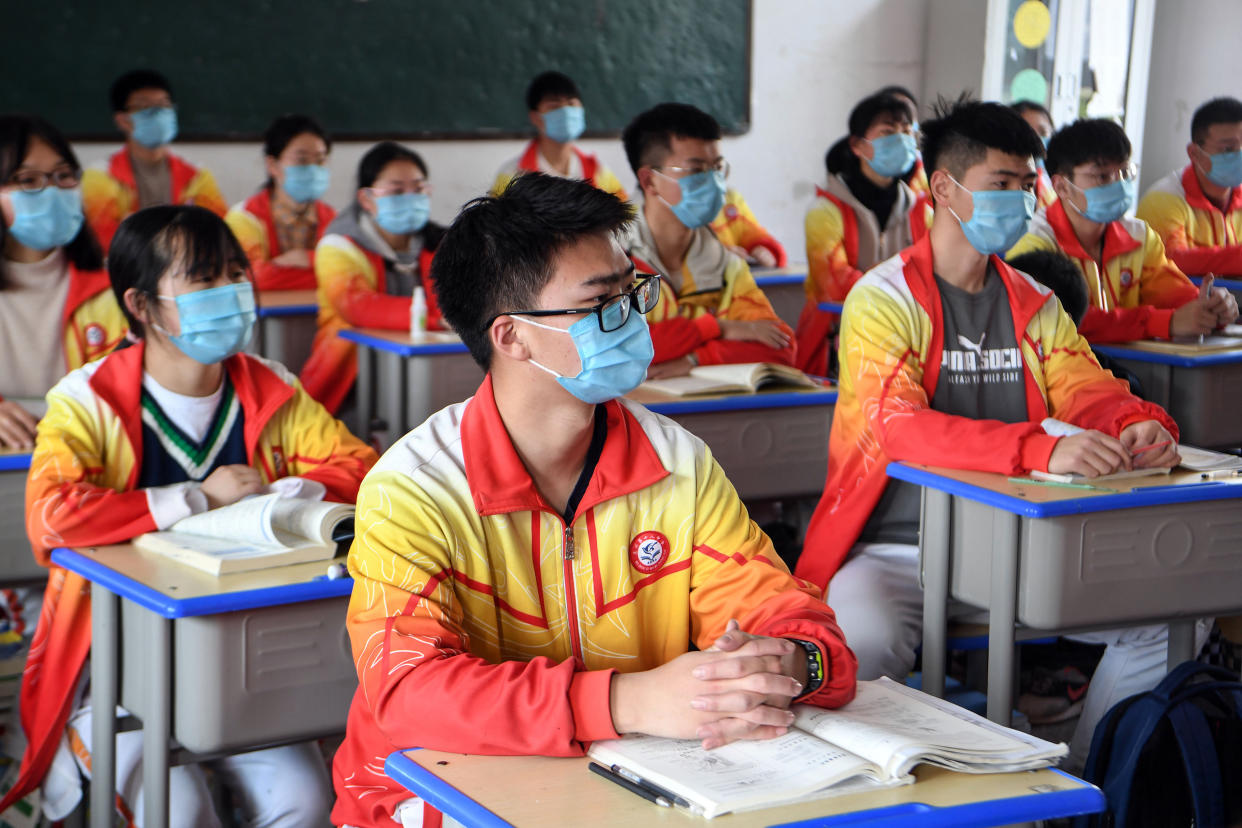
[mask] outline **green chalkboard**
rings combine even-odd
[[[0,111],[40,113],[76,140],[115,138],[107,92],[113,79],[131,68],[152,67],[167,75],[174,87],[183,139],[244,140],[256,138],[275,115],[288,112],[312,113],[338,138],[408,137],[413,138],[505,137],[530,132],[523,97],[529,78],[549,68],[572,75],[582,90],[590,134],[615,134],[639,111],[664,100],[688,101],[713,114],[730,134],[749,128],[751,0],[244,0],[42,0],[12,0],[4,8],[6,83],[0,86]]]

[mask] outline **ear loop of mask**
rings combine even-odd
[[[534,321],[526,318],[522,315],[512,314],[509,318],[518,320],[530,325],[548,330],[570,335],[568,330],[563,329]],[[564,376],[538,362],[532,358],[528,358],[528,362],[556,378],[561,379],[565,378]]]
[[[973,206],[973,192],[966,188],[956,180],[954,176],[946,172],[947,177],[957,186],[971,195],[972,199],[972,208]],[[963,220],[958,215],[946,202],[945,207],[950,213],[957,220],[960,225],[964,224]]]
[[[667,175],[653,167],[652,172],[677,185],[680,192],[681,190],[679,180]],[[675,206],[670,203],[661,195],[657,192],[657,198],[671,210],[673,210]],[[684,191],[682,194],[684,199]]]

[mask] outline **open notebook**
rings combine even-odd
[[[688,375],[647,381],[642,384],[641,388],[678,396],[706,394],[744,393],[757,391],[761,388],[774,385],[816,388],[817,384],[798,369],[774,363],[740,363],[700,366],[693,367]]]
[[[1178,452],[1181,458],[1178,468],[1194,471],[1211,472],[1234,470],[1242,470],[1242,457],[1230,454],[1213,451],[1183,444],[1178,444]],[[1122,471],[1111,474],[1091,477],[1075,474],[1059,474],[1034,470],[1029,472],[1030,477],[1041,480],[1072,483],[1088,483],[1103,482],[1156,475],[1168,474],[1173,470],[1168,468],[1140,468],[1127,471]]]

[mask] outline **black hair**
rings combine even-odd
[[[890,95],[907,99],[913,106],[915,110],[909,113],[912,121],[917,119],[918,100],[909,89],[900,85],[892,84],[887,85],[876,91],[875,95]]]
[[[134,317],[125,305],[124,294],[133,287],[151,303],[157,303],[159,279],[173,267],[180,266],[188,276],[212,280],[228,267],[237,267],[249,271],[250,267],[243,249],[225,223],[218,215],[203,207],[183,205],[164,205],[142,209],[127,217],[119,226],[109,250],[107,266],[113,292],[131,330],[138,337],[144,336],[143,322]]]
[[[622,134],[623,145],[632,170],[636,173],[641,167],[658,164],[671,149],[671,138],[675,137],[714,141],[721,139],[721,130],[718,123],[712,116],[693,106],[681,103],[665,102],[637,115],[625,128]]]
[[[126,110],[130,95],[139,90],[153,88],[165,91],[172,97],[173,93],[172,87],[166,77],[156,71],[148,69],[139,69],[125,73],[114,81],[110,90],[110,99],[113,112],[122,112]]]
[[[852,152],[849,145],[849,136],[844,136],[831,145],[825,154],[824,160],[826,169],[829,175],[842,175],[848,172],[855,171],[859,168],[859,160]]]
[[[365,153],[359,163],[357,181],[359,189],[370,187],[380,175],[385,167],[393,161],[409,161],[418,166],[425,176],[430,176],[429,171],[421,156],[412,150],[392,141],[384,141],[377,144]]]
[[[1199,107],[1193,115],[1191,125],[1191,135],[1193,143],[1201,145],[1207,138],[1207,133],[1210,127],[1217,124],[1231,124],[1242,122],[1242,101],[1231,97],[1219,97],[1208,101]]]
[[[1074,261],[1059,250],[1040,249],[1027,252],[1013,257],[1007,261],[1014,268],[1029,275],[1037,281],[1052,290],[1069,316],[1073,319],[1076,326],[1080,323],[1089,305],[1089,300],[1086,281]]]
[[[442,237],[431,266],[431,275],[441,312],[468,347],[473,358],[486,371],[490,366],[492,351],[489,336],[489,322],[499,314],[532,307],[551,278],[554,257],[562,249],[586,237],[620,233],[634,217],[633,207],[587,182],[531,172],[514,178],[499,196],[477,198],[467,203]]]
[[[0,115],[0,185],[6,184],[20,167],[30,150],[31,143],[35,140],[43,141],[76,171],[80,173],[81,166],[69,143],[55,126],[40,117],[16,114]],[[103,255],[100,246],[88,222],[84,219],[78,233],[64,248],[68,260],[79,270],[100,270],[103,266]],[[4,245],[8,227],[0,220],[0,250]],[[5,287],[0,268],[0,290]]]
[[[1011,108],[1018,114],[1022,116],[1029,112],[1033,111],[1043,114],[1048,120],[1050,124],[1054,124],[1050,111],[1043,105],[1037,102],[1028,100],[1020,100],[1010,104]]]
[[[929,177],[938,169],[944,169],[960,182],[966,170],[985,159],[989,148],[1020,157],[1044,158],[1045,151],[1042,141],[1028,123],[1009,106],[993,102],[980,102],[963,93],[955,102],[940,98],[935,106],[933,119],[921,123],[921,145],[925,167]]]
[[[526,92],[526,102],[528,110],[535,111],[546,98],[582,98],[578,88],[570,77],[558,71],[546,71],[535,77],[528,86]]]
[[[909,106],[899,98],[892,94],[881,92],[863,99],[851,111],[848,122],[849,136],[862,138],[878,117],[887,115],[898,121],[911,122],[911,114]]]
[[[297,114],[286,114],[278,117],[268,126],[264,133],[264,156],[277,158],[294,139],[303,134],[313,134],[323,140],[327,151],[331,150],[331,139],[316,120],[309,116]],[[264,188],[270,189],[274,183],[270,176],[264,183]]]
[[[1070,176],[1074,168],[1087,163],[1122,164],[1130,160],[1132,149],[1131,144],[1122,127],[1111,120],[1102,118],[1079,120],[1059,130],[1050,138],[1047,148],[1046,169],[1049,175]]]

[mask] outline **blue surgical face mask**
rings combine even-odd
[[[973,207],[971,219],[965,222],[949,207],[949,212],[957,219],[968,242],[982,255],[1003,254],[1013,247],[1026,232],[1037,203],[1034,194],[1023,190],[990,190],[970,191],[950,176],[952,183],[972,194]]]
[[[1136,195],[1137,180],[1133,178],[1125,180],[1120,179],[1107,184],[1086,189],[1080,188],[1069,182],[1073,186],[1085,194],[1086,200],[1086,210],[1081,210],[1070,201],[1070,205],[1085,218],[1096,223],[1106,224],[1121,218],[1132,205]]]
[[[904,175],[913,167],[917,157],[917,145],[913,135],[905,133],[894,133],[869,141],[875,151],[868,163],[877,174],[884,177],[896,177]]]
[[[601,331],[595,314],[587,315],[566,330],[543,324],[519,315],[510,317],[534,326],[570,335],[573,339],[582,367],[576,377],[566,377],[532,359],[532,364],[555,377],[560,385],[575,397],[586,403],[597,404],[623,396],[642,384],[655,351],[644,314],[631,309],[629,317],[619,329],[605,333]]]
[[[569,143],[580,137],[585,128],[585,116],[583,107],[568,105],[546,112],[542,114],[545,135],[553,141],[560,143]]]
[[[256,317],[254,292],[250,281],[241,281],[217,287],[184,293],[174,297],[161,295],[157,298],[176,302],[179,317],[180,333],[174,336],[163,328],[153,325],[156,329],[165,334],[183,354],[205,365],[214,364],[242,351],[250,339]]]
[[[171,107],[150,107],[130,114],[133,126],[131,136],[142,146],[152,149],[168,144],[176,137],[178,130],[177,111]]]
[[[13,223],[7,229],[19,243],[35,250],[48,250],[68,244],[79,234],[84,218],[80,189],[76,188],[64,189],[49,185],[36,192],[13,191],[9,194],[14,214]]]
[[[669,204],[665,199],[661,198],[683,225],[691,230],[709,224],[716,216],[724,205],[726,190],[725,178],[721,172],[712,170],[694,174],[678,179],[674,179],[657,170],[654,172],[672,180],[676,180],[681,191],[681,198],[677,205]]]
[[[1210,181],[1218,186],[1230,189],[1242,185],[1242,150],[1218,153],[1210,155],[1211,163],[1211,169],[1205,174]]]
[[[430,215],[430,197],[424,193],[403,193],[392,195],[382,196],[375,199],[376,207],[375,220],[383,230],[396,235],[405,235],[420,231],[427,223]]]
[[[326,166],[314,164],[302,165],[284,167],[284,178],[282,186],[285,192],[296,202],[304,204],[318,200],[327,190],[330,180],[330,172]]]

